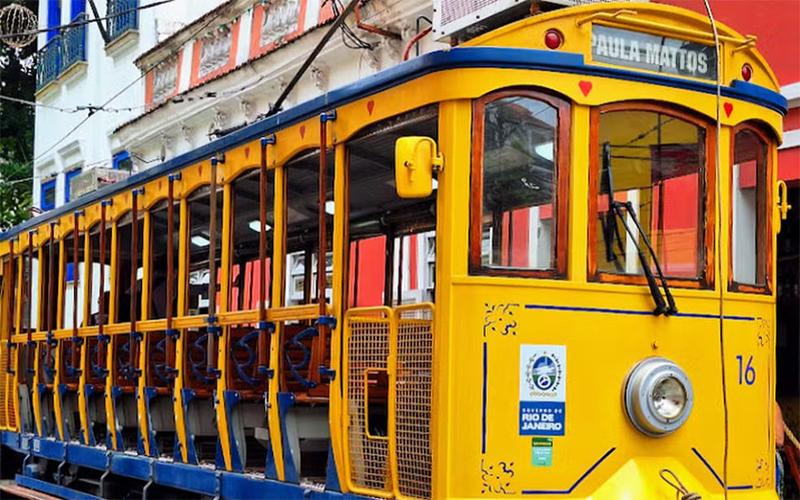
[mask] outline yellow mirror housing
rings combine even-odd
[[[433,188],[433,170],[440,170],[443,164],[443,159],[438,150],[436,142],[431,137],[413,136],[397,138],[395,149],[395,182],[398,196],[402,198],[424,198],[431,195]]]

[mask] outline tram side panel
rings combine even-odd
[[[645,293],[601,293],[563,286],[547,288],[528,283],[512,286],[508,279],[497,278],[504,286],[457,285],[454,289],[454,302],[462,305],[450,330],[463,333],[450,341],[449,372],[459,374],[449,382],[453,413],[443,417],[448,422],[451,488],[447,495],[461,497],[548,494],[619,497],[635,492],[643,499],[663,492],[659,469],[670,468],[696,490],[719,493],[716,479],[723,467],[724,417],[720,375],[718,322],[711,314],[698,317],[656,317],[646,313],[651,306]],[[690,379],[695,396],[689,420],[673,434],[658,438],[646,436],[631,425],[624,410],[623,389],[630,370],[641,360],[656,356],[667,358],[683,368]],[[708,311],[713,305],[708,300],[681,298],[683,311]],[[751,332],[755,324],[743,323],[736,328]]]

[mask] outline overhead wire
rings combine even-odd
[[[713,34],[716,60],[716,109],[715,174],[715,185],[716,207],[718,216],[714,218],[715,222],[715,232],[717,241],[721,243],[721,216],[722,212],[721,189],[721,110],[722,106],[721,89],[721,74],[722,66],[720,41],[716,23],[709,0],[703,1]],[[724,422],[723,465],[723,473],[722,482],[724,497],[727,500],[728,496],[728,468],[729,446],[729,412],[727,395],[726,362],[724,331],[724,320],[722,266],[721,259],[715,259],[716,267],[716,276],[715,283],[719,290],[718,303],[718,328],[720,355],[723,412]],[[714,247],[719,249],[719,243]]]
[[[179,47],[174,49],[162,58],[152,64],[135,79],[129,83],[109,98],[97,108],[104,108],[114,100],[144,78],[162,63],[175,55],[183,47]],[[51,145],[43,152],[34,158],[30,166],[34,165],[36,162],[49,153],[91,118],[95,114],[91,112],[74,126],[65,134]],[[192,39],[215,21],[226,9],[217,9],[209,19],[190,34],[188,38]]]
[[[4,95],[0,95],[0,100],[25,105],[32,107],[40,107],[45,109],[49,109],[61,112],[72,113],[76,113],[84,111],[97,112],[95,111],[116,112],[135,111],[146,107],[146,105],[140,105],[128,107],[107,107],[103,108],[89,104],[78,105],[73,107],[65,107],[47,104]]]

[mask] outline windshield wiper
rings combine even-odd
[[[614,199],[614,190],[611,166],[611,146],[608,142],[603,144],[602,159],[602,171],[603,179],[608,195],[608,209],[604,223],[604,235],[608,262],[614,262],[617,269],[621,271],[621,265],[614,252],[612,239],[616,240],[620,253],[625,254],[621,236],[616,221],[620,221],[636,247],[639,260],[648,284],[649,289],[656,306],[653,312],[656,315],[669,315],[678,312],[677,308],[661,266],[659,259],[639,221],[633,204],[629,201],[622,203]],[[656,277],[653,273],[642,246],[642,241],[647,249],[658,275],[659,280],[664,291],[664,296],[662,296]],[[636,234],[628,223],[626,214],[630,216],[636,228]]]

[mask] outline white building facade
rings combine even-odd
[[[220,136],[218,132],[254,121],[269,108],[334,19],[334,5],[324,0],[201,0],[177,0],[150,7],[156,0],[93,0],[100,19],[107,38],[95,22],[41,34],[36,97],[38,104],[35,129],[34,206],[45,212],[70,200],[70,180],[80,173],[100,169],[144,170],[182,153],[201,146]],[[347,22],[353,32],[372,48],[349,48],[337,32],[284,103],[286,108],[401,62],[406,44],[432,17],[432,3],[425,0],[371,0],[358,9],[359,28],[354,14]],[[42,29],[95,18],[91,0],[41,0],[39,14]],[[426,38],[409,53],[411,57],[436,45]]]

